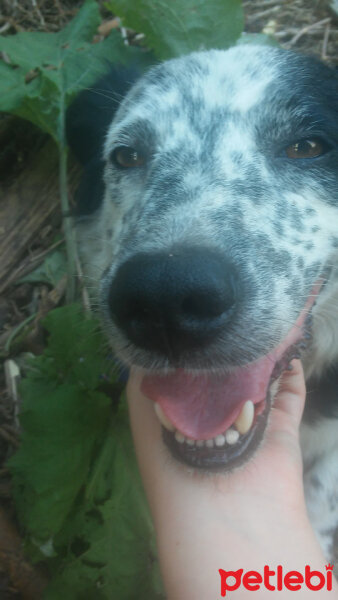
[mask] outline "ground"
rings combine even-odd
[[[57,156],[46,137],[29,124],[7,115],[0,115],[0,253],[2,260],[0,267],[0,359],[14,358],[18,363],[25,352],[40,353],[44,345],[44,335],[39,321],[50,309],[63,302],[64,281],[54,287],[52,283],[18,283],[19,279],[39,266],[52,249],[58,248],[62,243],[61,219],[57,183]],[[265,32],[271,34],[282,46],[315,56],[333,66],[338,65],[338,0],[249,0],[243,3],[246,21],[245,30],[249,33]],[[0,596],[2,600],[38,599],[35,591],[43,581],[43,575],[23,561],[20,538],[15,528],[15,516],[12,502],[10,481],[5,463],[19,443],[20,436],[16,415],[18,401],[11,387],[12,378],[7,365],[7,379],[2,368],[0,376]],[[0,35],[11,35],[21,31],[58,31],[74,16],[83,2],[70,0],[0,0]],[[110,26],[118,24],[104,8],[104,1],[100,0],[103,23],[99,35],[105,35]],[[71,165],[69,183],[71,191],[75,189],[79,171],[77,165]],[[33,202],[33,198],[42,198],[41,202]],[[132,40],[133,32],[126,32]]]

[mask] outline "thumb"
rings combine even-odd
[[[288,454],[291,452],[293,457],[299,462],[301,462],[301,455],[299,443],[299,428],[304,408],[306,391],[303,368],[300,360],[294,360],[291,362],[292,370],[288,370],[283,373],[279,383],[279,387],[271,412],[271,417],[267,433],[268,443],[273,445],[275,450],[277,449]]]
[[[287,414],[295,423],[296,426],[299,427],[304,408],[306,391],[303,368],[300,360],[292,360],[291,365],[292,369],[283,372],[281,379],[279,391],[277,395],[274,407],[283,413]]]

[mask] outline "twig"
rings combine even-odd
[[[289,28],[291,29],[287,29],[275,32],[274,35],[277,38],[282,38],[290,36],[295,34],[298,30],[295,28]]]
[[[46,255],[47,255],[65,242],[64,238],[62,238],[43,251],[42,251],[34,256],[31,257],[31,260],[34,262],[33,269],[36,265],[36,261],[37,263],[42,262],[42,261]]]
[[[33,313],[35,314],[29,316],[16,327],[14,329],[11,333],[6,342],[4,349],[7,354],[10,350],[11,344],[14,339],[22,329],[34,319],[37,315],[37,313]]]
[[[5,289],[4,287],[2,292],[9,287],[12,283],[17,281],[19,278],[24,277],[40,265],[45,257],[46,256],[65,242],[64,237],[53,244],[45,250],[33,256],[29,257],[30,263],[28,264],[22,264],[13,272],[8,280],[7,280]]]
[[[270,6],[278,4],[279,5],[285,4],[288,0],[262,0],[258,2],[255,2],[254,7],[257,8],[261,8]],[[243,8],[252,8],[253,4],[252,0],[247,1],[249,2],[243,2]]]
[[[66,299],[67,303],[72,303],[75,298],[75,283],[76,247],[74,233],[69,208],[67,184],[67,150],[65,140],[65,131],[64,108],[60,115],[60,133],[59,154],[60,158],[59,169],[59,184],[61,201],[61,205],[63,217],[63,226],[66,244],[68,272]]]
[[[252,15],[247,18],[248,23],[251,24],[261,18],[263,18],[275,13],[276,13],[280,10],[280,6],[274,6],[271,8],[269,8],[265,10]]]
[[[20,369],[18,365],[15,361],[11,359],[7,359],[4,363],[5,382],[6,382],[7,393],[11,401],[14,411],[13,417],[16,428],[19,430],[20,426],[18,415],[19,415],[19,406],[20,402],[19,398],[18,387],[21,377]]]
[[[311,30],[315,28],[321,27],[326,24],[331,23],[331,17],[329,17],[322,20],[307,26],[300,30],[288,43],[288,47],[295,45],[300,38]]]
[[[43,16],[37,4],[36,0],[31,0],[33,7],[36,13],[40,20],[40,23],[44,28],[46,24]]]
[[[0,28],[0,34],[2,34],[6,32],[11,26],[11,23],[7,22]]]
[[[40,599],[47,584],[47,579],[37,568],[30,565],[22,553],[23,541],[19,536],[13,525],[9,521],[4,511],[0,507],[0,528],[1,532],[0,541],[0,567],[9,577],[14,588],[19,591],[23,600],[36,600]]]
[[[78,254],[77,250],[75,256],[75,261],[77,273],[78,278],[82,294],[83,305],[86,313],[90,314],[91,312],[91,305],[88,291],[84,281],[82,266],[78,255]]]

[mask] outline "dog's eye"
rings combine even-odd
[[[142,166],[145,162],[145,158],[143,154],[134,148],[126,146],[121,146],[114,149],[111,155],[111,160],[118,166],[124,168],[129,168]]]
[[[297,142],[291,145],[286,148],[286,154],[288,158],[297,159],[315,158],[324,154],[328,151],[328,145],[323,141],[317,138],[311,139],[304,139]]]

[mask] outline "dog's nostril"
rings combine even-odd
[[[232,303],[230,299],[225,303],[222,295],[222,297],[217,296],[217,292],[214,290],[207,292],[198,292],[195,294],[191,294],[184,298],[181,305],[182,314],[187,316],[205,319],[221,316],[225,311],[229,309]]]
[[[135,320],[141,320],[147,318],[151,318],[151,314],[152,314],[150,309],[138,302],[137,304],[132,304],[126,307],[126,315],[127,319],[128,317]]]
[[[135,332],[142,328],[147,327],[150,323],[153,327],[158,320],[154,314],[152,310],[145,305],[142,305],[139,301],[136,303],[130,302],[129,304],[128,301],[124,307],[120,309],[115,307],[113,318],[114,319],[118,318],[120,327],[124,323],[128,324],[129,330]]]

